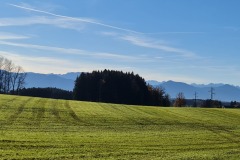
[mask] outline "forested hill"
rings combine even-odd
[[[155,105],[168,106],[170,105],[169,98],[163,91],[157,88],[153,88],[147,85],[144,79],[138,75],[136,75],[132,72],[133,73],[124,73],[121,71],[115,71],[105,70],[103,71],[94,71],[91,73],[82,73],[76,80],[75,86],[73,92],[75,101],[76,100],[88,101],[103,102],[123,104],[148,105]]]

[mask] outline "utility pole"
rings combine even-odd
[[[215,93],[214,92],[214,88],[212,86],[209,92],[210,92],[211,99],[210,100],[210,107],[213,107],[213,96]]]
[[[195,92],[194,95],[194,107],[197,107],[197,92]]]
[[[212,86],[210,90],[209,93],[210,91],[211,100],[213,100],[213,96],[215,93],[214,92],[214,88]]]

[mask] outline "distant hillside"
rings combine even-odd
[[[189,99],[193,99],[194,97],[194,93],[197,92],[198,96],[197,98],[200,99],[210,99],[210,94],[209,92],[212,86],[213,87],[215,93],[213,97],[215,98],[213,99],[224,101],[240,101],[240,89],[238,86],[234,86],[226,84],[210,84],[206,85],[188,84],[180,82],[169,81],[165,82],[147,81],[150,84],[154,86],[159,86],[163,87],[168,94],[170,94],[171,98],[175,98],[178,92],[183,92],[186,98]]]
[[[26,88],[38,87],[42,88],[51,87],[55,87],[60,89],[72,91],[74,86],[74,82],[77,76],[80,75],[80,72],[75,72],[64,74],[44,74],[28,72],[27,74],[26,81]]]

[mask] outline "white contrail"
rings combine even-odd
[[[132,30],[118,27],[114,26],[101,23],[94,21],[87,20],[85,19],[72,17],[66,16],[61,15],[52,13],[50,12],[39,10],[31,8],[18,5],[12,4],[7,4],[18,8],[20,8],[26,10],[32,11],[40,13],[42,13],[54,16],[68,19],[75,20],[79,21],[93,24],[102,26],[110,28],[124,31],[134,33],[141,34],[145,34],[143,33]]]

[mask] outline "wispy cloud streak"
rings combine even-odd
[[[92,20],[81,18],[79,18],[67,16],[56,14],[49,12],[41,10],[31,8],[18,5],[14,4],[8,4],[14,7],[20,8],[25,10],[41,13],[57,17],[73,20],[87,23],[98,25],[105,27],[106,27],[119,30],[128,32],[141,34],[143,33],[132,30],[128,29],[115,26],[110,25],[103,23],[102,23]]]
[[[113,32],[103,32],[100,34],[107,36],[111,36],[116,38],[117,39],[123,40],[130,43],[136,46],[147,48],[161,50],[159,51],[166,52],[170,52],[176,54],[181,55],[188,58],[195,58],[198,56],[194,53],[193,52],[178,48],[167,45],[166,42],[159,40],[154,39],[146,37],[147,36],[142,36],[130,34],[120,34]]]
[[[182,32],[184,31],[180,32],[176,32],[172,31],[173,32],[159,32],[147,33],[144,34],[148,35],[158,35],[171,34],[203,34],[206,32]]]
[[[5,45],[18,47],[31,49],[42,50],[53,52],[60,54],[67,54],[83,56],[95,58],[106,59],[116,60],[127,61],[148,62],[152,60],[148,58],[130,56],[118,54],[103,52],[94,52],[77,49],[69,48],[56,47],[40,45],[28,44],[21,43],[17,43],[5,41],[0,41],[0,45]]]
[[[134,36],[130,36],[129,35],[121,37],[121,39],[125,40],[135,45],[148,48],[156,49],[166,52],[171,52],[181,54],[187,57],[194,57],[195,55],[194,53],[177,48],[168,46],[151,40],[141,38]]]
[[[15,40],[22,39],[26,39],[31,38],[27,36],[17,35],[9,33],[0,32],[0,40]]]
[[[57,24],[61,27],[65,26],[65,28],[68,28],[80,30],[76,27],[72,27],[75,25],[68,22],[72,21],[70,22],[79,22],[92,24],[101,26],[109,28],[127,32],[132,33],[143,35],[152,35],[171,34],[202,34],[206,32],[187,32],[189,31],[184,32],[178,31],[180,32],[169,31],[171,32],[155,32],[151,33],[145,32],[141,32],[129,29],[111,25],[105,24],[107,23],[102,23],[94,19],[87,18],[66,16],[42,10],[36,9],[30,6],[26,6],[13,4],[7,4],[9,5],[18,8],[34,12],[36,12],[52,16],[59,18],[59,19],[54,20],[53,22],[48,22],[52,25],[55,20],[55,24]],[[37,19],[39,20],[34,23],[37,23],[44,22],[43,19]],[[68,23],[63,23],[63,21],[67,21]],[[24,21],[22,21],[22,24],[24,24]],[[0,25],[1,27],[1,23],[0,21]],[[45,19],[47,19],[46,16]],[[32,22],[34,22],[33,20]],[[21,24],[20,22],[19,24]],[[26,22],[25,24],[27,24]],[[27,19],[26,20],[27,22]]]
[[[0,18],[0,27],[15,26],[23,26],[39,24],[47,25],[51,25],[62,28],[78,30],[80,31],[81,30],[85,28],[84,23],[80,23],[73,20],[61,18],[59,17],[55,17],[37,16],[34,16],[32,17],[11,18]]]
[[[4,51],[0,51],[0,54],[6,57],[9,57],[15,61],[28,61],[36,63],[43,63],[56,64],[60,65],[61,64],[65,64],[66,62],[70,63],[70,62],[66,60],[53,58],[47,57],[37,56],[39,57],[33,56],[26,56],[14,53]]]

